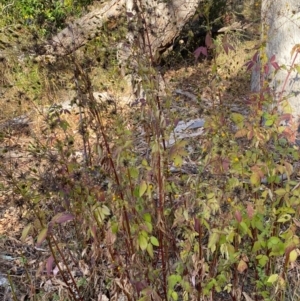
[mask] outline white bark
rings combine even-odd
[[[300,79],[299,74],[293,70],[289,76],[288,72],[291,67],[296,54],[291,55],[292,50],[295,45],[300,43],[300,4],[299,0],[262,0],[262,40],[266,39],[266,54],[269,61],[274,54],[279,66],[286,66],[286,70],[280,69],[277,73],[273,67],[269,62],[269,74],[263,74],[255,69],[252,75],[252,91],[259,91],[262,80],[268,79],[271,87],[274,93],[274,105],[278,105],[283,113],[287,113],[291,112],[293,117],[293,122],[298,122],[298,118],[300,114]],[[300,52],[294,63],[300,64]]]

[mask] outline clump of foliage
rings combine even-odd
[[[16,19],[20,21],[25,25],[29,26],[33,26],[39,29],[39,30],[44,36],[48,36],[51,34],[53,34],[66,25],[67,17],[74,16],[78,15],[83,9],[93,2],[92,0],[71,0],[63,1],[57,0],[53,1],[25,0],[20,0],[15,2],[9,3],[5,6],[4,5],[4,10],[7,17],[12,22]]]
[[[118,107],[108,101],[100,101],[95,98],[89,68],[74,55],[69,58],[73,71],[73,83],[77,92],[77,104],[73,111],[58,105],[50,107],[40,128],[42,135],[33,137],[28,152],[34,160],[23,173],[18,173],[13,166],[2,166],[5,183],[13,193],[21,196],[24,203],[30,209],[29,220],[20,239],[25,243],[34,237],[36,247],[46,250],[34,277],[29,271],[25,260],[24,267],[27,273],[23,281],[33,288],[40,279],[58,279],[64,286],[56,296],[55,285],[38,293],[32,288],[30,295],[31,300],[48,299],[88,300],[99,299],[105,294],[110,298],[124,295],[130,300],[241,300],[242,296],[247,300],[282,300],[291,295],[297,284],[292,279],[300,243],[297,231],[299,225],[299,183],[295,177],[299,155],[298,148],[289,143],[289,134],[281,124],[281,115],[266,108],[272,99],[266,83],[262,83],[264,88],[259,94],[250,95],[240,112],[229,110],[228,106],[233,99],[225,100],[217,87],[224,81],[216,59],[221,51],[232,52],[234,47],[227,43],[219,45],[211,38],[208,46],[215,45],[210,84],[211,98],[207,108],[203,135],[190,141],[179,139],[169,143],[181,112],[172,109],[172,96],[159,96],[156,70],[150,56],[138,67],[146,95],[128,115],[119,114]],[[188,161],[196,172],[187,172]],[[254,67],[255,58],[248,62],[247,67]],[[201,95],[197,95],[199,108],[202,104]],[[72,120],[76,121],[76,130],[72,126]]]

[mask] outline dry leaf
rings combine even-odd
[[[246,301],[255,301],[246,293],[244,292],[242,293]]]

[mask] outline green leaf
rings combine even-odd
[[[105,205],[103,205],[101,210],[104,215],[109,216],[110,214],[110,209]]]
[[[299,73],[300,75],[300,65],[296,64],[294,66],[295,70],[296,68],[297,73]]]
[[[117,222],[112,222],[111,225],[111,229],[113,234],[117,234],[118,230],[118,226],[119,227]]]
[[[289,255],[289,262],[291,263],[295,262],[298,256],[298,254],[296,250],[292,250]]]
[[[209,250],[210,248],[212,252],[213,253],[216,249],[216,244],[218,243],[219,239],[219,234],[215,232],[214,232],[210,235],[208,245]]]
[[[278,274],[273,274],[268,278],[267,282],[269,283],[273,283],[272,284],[278,280]]]
[[[182,156],[178,155],[176,155],[173,157],[174,163],[174,165],[177,167],[181,167],[183,163],[183,161]]]
[[[47,237],[48,229],[49,228],[46,228],[42,229],[37,238],[37,247],[39,247],[43,242],[46,238]]]
[[[256,257],[257,261],[258,260],[260,266],[263,267],[266,265],[269,260],[269,258],[265,255],[259,255],[257,256]]]
[[[269,239],[267,243],[267,245],[269,249],[274,248],[272,247],[281,243],[281,241],[278,237],[274,236],[270,238]]]
[[[152,236],[151,235],[150,240],[151,244],[158,247],[159,246],[159,242],[156,237]]]
[[[248,234],[251,238],[253,238],[252,235],[252,234],[246,223],[243,221],[240,223],[240,227],[243,229],[244,234]]]
[[[171,294],[172,299],[176,301],[178,300],[178,296],[177,292],[173,291]]]
[[[145,213],[143,216],[144,221],[146,221],[150,223],[151,223],[151,217],[150,213]]]
[[[181,276],[177,274],[173,274],[169,276],[168,279],[168,287],[170,288],[174,288],[175,285],[182,280]]]
[[[244,116],[242,114],[236,113],[232,113],[231,116],[231,118],[236,125],[242,124],[244,120]]]
[[[254,253],[260,250],[261,250],[261,245],[260,241],[255,241],[254,246],[253,244],[252,252]]]
[[[258,186],[260,183],[260,177],[258,173],[253,173],[250,178],[250,181],[253,186]]]
[[[143,180],[140,184],[139,189],[139,197],[142,197],[146,191],[147,189],[147,185],[146,181]]]
[[[139,246],[141,250],[146,250],[148,245],[148,243],[147,238],[143,235],[140,234],[138,238],[138,240]]]
[[[265,126],[272,126],[274,122],[274,120],[270,119],[269,119],[265,121]]]
[[[275,190],[275,194],[279,195],[277,196],[282,196],[286,194],[287,193],[286,189],[282,188],[278,188],[280,189]]]
[[[153,247],[151,243],[150,242],[147,246],[147,251],[150,257],[153,258],[154,257],[153,254]]]
[[[290,214],[284,214],[278,218],[277,222],[282,223],[284,223],[291,220],[291,218],[292,218]]]
[[[138,173],[139,175],[138,169],[134,167],[130,167],[129,169],[129,173],[130,175],[133,179],[137,179],[138,177]]]
[[[22,243],[23,242],[24,242],[27,237],[27,236],[30,231],[32,227],[32,224],[31,223],[29,224],[23,229],[22,234],[20,239]]]
[[[146,221],[145,220],[145,224],[148,229],[148,232],[151,233],[153,229],[153,227],[151,223]]]

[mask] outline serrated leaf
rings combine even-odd
[[[156,237],[152,236],[151,235],[150,240],[151,244],[158,247],[159,246],[159,242]]]
[[[278,280],[278,274],[273,274],[268,278],[267,282],[269,283],[273,283],[272,284]]]
[[[147,189],[147,185],[146,181],[143,180],[140,184],[139,189],[139,197],[142,197],[146,191]]]
[[[139,235],[138,240],[139,246],[141,250],[146,250],[148,245],[148,243],[146,237],[143,235]]]
[[[72,220],[76,217],[70,213],[65,212],[61,212],[57,214],[52,218],[52,222],[55,223],[62,224]]]
[[[37,238],[37,244],[36,244],[38,248],[41,244],[42,244],[45,239],[46,239],[48,231],[48,228],[43,228],[45,229],[42,229]]]
[[[150,242],[147,246],[147,252],[152,259],[154,257],[153,252],[153,246]]]
[[[26,239],[28,235],[28,234],[30,231],[32,227],[32,224],[31,223],[29,224],[23,229],[22,234],[20,239],[22,243],[23,242],[26,240]]]

